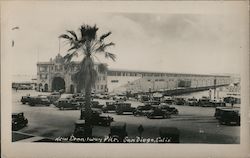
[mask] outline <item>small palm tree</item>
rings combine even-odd
[[[116,57],[115,55],[111,53],[106,51],[107,48],[114,45],[114,42],[105,43],[105,38],[109,36],[111,32],[106,33],[99,37],[97,35],[98,28],[96,25],[92,26],[86,25],[82,25],[79,29],[79,35],[77,35],[77,32],[69,31],[65,34],[60,35],[59,38],[62,38],[66,40],[70,46],[68,51],[69,53],[64,56],[65,64],[70,64],[72,57],[76,56],[77,58],[81,54],[84,56],[80,63],[80,69],[72,76],[72,80],[76,83],[79,89],[85,91],[85,98],[86,100],[83,108],[83,105],[81,108],[80,120],[81,119],[85,118],[85,122],[87,127],[91,127],[91,117],[92,113],[91,106],[91,89],[95,84],[97,77],[97,72],[94,66],[94,58],[96,54],[103,54],[107,58],[109,58],[115,61]],[[106,71],[107,67],[103,64],[99,64],[98,67],[99,72],[102,73]],[[91,128],[87,129],[90,130]],[[92,136],[92,129],[91,134]]]

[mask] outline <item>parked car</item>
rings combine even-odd
[[[58,108],[61,110],[68,109],[72,109],[76,110],[80,108],[80,104],[79,104],[73,99],[59,99],[56,106]]]
[[[49,106],[51,104],[48,98],[46,97],[48,96],[42,95],[37,95],[39,96],[31,97],[30,98],[30,99],[28,103],[30,106],[40,105],[44,105]]]
[[[139,98],[141,102],[145,102],[150,101],[150,96],[148,95],[141,95]]]
[[[223,109],[221,112],[219,119],[219,123],[221,124],[230,125],[236,125],[240,126],[240,111],[237,109]]]
[[[102,109],[104,113],[111,111],[116,111],[116,102],[106,102],[106,107],[105,105]]]
[[[171,107],[165,103],[161,103],[159,106],[160,109],[170,114],[170,115],[174,114],[172,115],[178,115],[179,111],[174,107]]]
[[[102,109],[104,105],[98,103],[100,102],[96,101],[91,101],[91,108],[95,108]]]
[[[109,126],[111,122],[115,121],[114,120],[113,117],[107,116],[101,116],[99,111],[96,111],[92,109],[92,116],[91,121],[92,125],[96,125]]]
[[[170,118],[171,117],[169,113],[159,108],[154,108],[154,109],[150,111],[147,115],[147,118],[151,119],[154,118]]]
[[[212,105],[210,103],[210,99],[205,97],[201,98],[198,100],[198,106],[207,107],[211,107]]]
[[[28,122],[27,117],[26,119],[23,112],[18,112],[20,113],[12,113],[12,130],[18,130],[26,126],[27,126]]]
[[[122,122],[112,122],[110,126],[110,130],[109,137],[117,139],[119,143],[123,142],[124,138],[128,135],[126,129],[126,123]]]
[[[134,112],[134,114],[133,112],[134,116],[145,116],[155,107],[153,107],[150,105],[146,105],[142,106],[138,106]]]
[[[30,103],[29,102],[31,97],[29,96],[22,96],[21,100],[22,104]]]
[[[58,92],[54,92],[47,96],[47,97],[50,101],[52,103],[56,102],[61,96],[62,95]]]
[[[215,110],[214,116],[217,120],[218,119],[220,118],[223,111],[223,109],[233,109],[230,107],[216,107]]]
[[[178,143],[180,142],[179,137],[180,139],[180,130],[179,132],[178,128],[174,127],[160,127],[159,130],[159,134],[161,139],[164,140],[165,143]]]
[[[101,99],[110,99],[110,96],[108,94],[102,93],[103,94],[98,94],[98,98]]]
[[[113,96],[113,100],[120,101],[126,101],[127,99],[126,95],[120,94]]]
[[[162,102],[168,104],[173,104],[175,102],[173,98],[168,96],[164,96],[161,101]]]
[[[76,102],[80,104],[84,104],[86,100],[85,101],[85,97],[78,96],[80,97],[76,97],[74,98],[75,102]]]
[[[68,95],[71,96],[73,98],[79,97],[83,97],[86,96],[82,93],[76,93]]]
[[[119,115],[123,114],[124,112],[128,112],[132,114],[133,114],[136,109],[135,107],[131,107],[131,103],[124,103],[120,102],[122,103],[116,103],[116,113]]]
[[[198,99],[194,98],[188,98],[187,101],[186,101],[189,106],[197,106],[198,104]]]
[[[173,99],[176,101],[174,103],[177,105],[185,105],[186,103],[185,99],[183,98],[178,98],[180,97]]]
[[[212,107],[225,107],[226,105],[226,103],[224,101],[220,100],[211,100],[210,103]]]
[[[85,130],[86,128],[85,120],[78,120],[76,121],[75,122],[75,127],[74,131],[73,136],[77,138],[85,138],[91,136],[91,133],[88,133],[90,132]],[[91,126],[90,128],[92,128]]]

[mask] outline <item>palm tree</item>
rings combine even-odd
[[[79,29],[79,35],[77,35],[77,32],[67,30],[66,34],[61,35],[58,37],[66,40],[70,46],[68,53],[64,57],[66,65],[71,63],[72,57],[77,56],[81,54],[84,56],[80,63],[80,69],[72,76],[72,80],[76,83],[78,88],[85,91],[85,100],[84,108],[82,105],[81,110],[80,119],[85,119],[86,126],[89,127],[88,130],[91,130],[90,133],[92,136],[91,123],[91,117],[92,113],[91,106],[91,89],[95,84],[97,77],[97,72],[94,66],[94,59],[97,54],[103,54],[106,58],[110,58],[115,62],[116,56],[105,49],[115,44],[113,42],[105,43],[105,38],[109,36],[111,32],[106,33],[97,38],[98,27],[96,25],[92,26],[86,25],[82,25]],[[98,69],[100,73],[102,73],[107,70],[106,65],[102,64],[98,64]]]

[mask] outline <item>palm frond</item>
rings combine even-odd
[[[72,59],[73,57],[77,55],[77,51],[74,51],[74,52],[66,54],[63,58],[64,59],[64,63],[69,63]]]
[[[107,32],[109,33],[104,34],[101,36],[100,37],[100,41],[102,41],[111,34],[111,32]]]
[[[116,44],[112,42],[111,42],[107,44],[102,44],[94,51],[99,52],[104,52],[106,48],[110,46],[114,46]]]
[[[69,50],[68,48],[68,52],[72,50],[76,50],[80,48],[82,46],[79,44],[74,44]]]
[[[116,59],[116,55],[112,53],[106,52],[105,53],[105,58],[111,58],[114,62]]]
[[[63,39],[71,40],[72,38],[66,34],[63,34],[58,37],[60,38],[65,38]]]
[[[74,40],[76,40],[77,42],[78,38],[75,32],[70,30],[67,30],[67,32],[71,34],[74,38]]]

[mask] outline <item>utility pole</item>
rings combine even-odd
[[[214,99],[216,99],[216,78],[215,76],[214,83]]]

